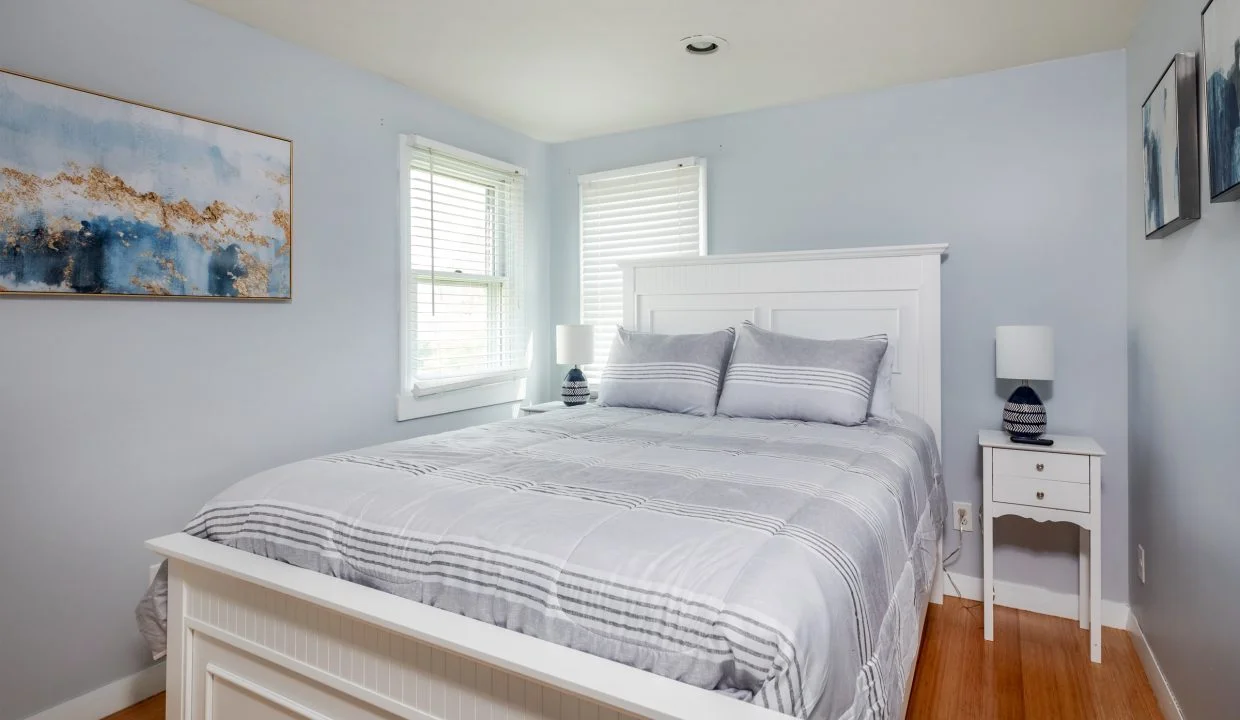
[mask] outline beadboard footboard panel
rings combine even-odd
[[[620,720],[637,717],[552,688],[428,644],[400,636],[348,616],[235,579],[188,571],[184,600],[191,663],[189,718],[208,720],[232,718],[410,718],[442,720],[577,719]]]

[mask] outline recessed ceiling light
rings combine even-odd
[[[686,52],[692,55],[707,55],[715,53],[725,48],[728,44],[727,40],[720,37],[709,35],[695,35],[683,38],[682,37],[681,42]]]

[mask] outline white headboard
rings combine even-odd
[[[896,407],[913,412],[930,424],[941,442],[940,258],[948,250],[945,244],[653,259],[624,264],[624,326],[642,331],[664,333],[705,332],[738,325],[747,319],[762,328],[818,339],[834,339],[886,333],[896,350],[893,369],[893,391]]]

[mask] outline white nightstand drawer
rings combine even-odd
[[[1054,480],[1004,476],[996,474],[993,483],[993,499],[998,502],[1035,506],[1086,513],[1090,511],[1090,487],[1088,483],[1065,482]]]
[[[1031,451],[1000,449],[996,448],[993,452],[994,474],[1035,479],[1046,479],[1064,482],[1079,483],[1088,485],[1090,479],[1088,456]]]

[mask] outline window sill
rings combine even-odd
[[[526,383],[524,379],[506,381],[479,387],[456,390],[428,396],[416,397],[409,393],[397,394],[397,421],[403,421],[496,405],[521,402],[525,399]]]

